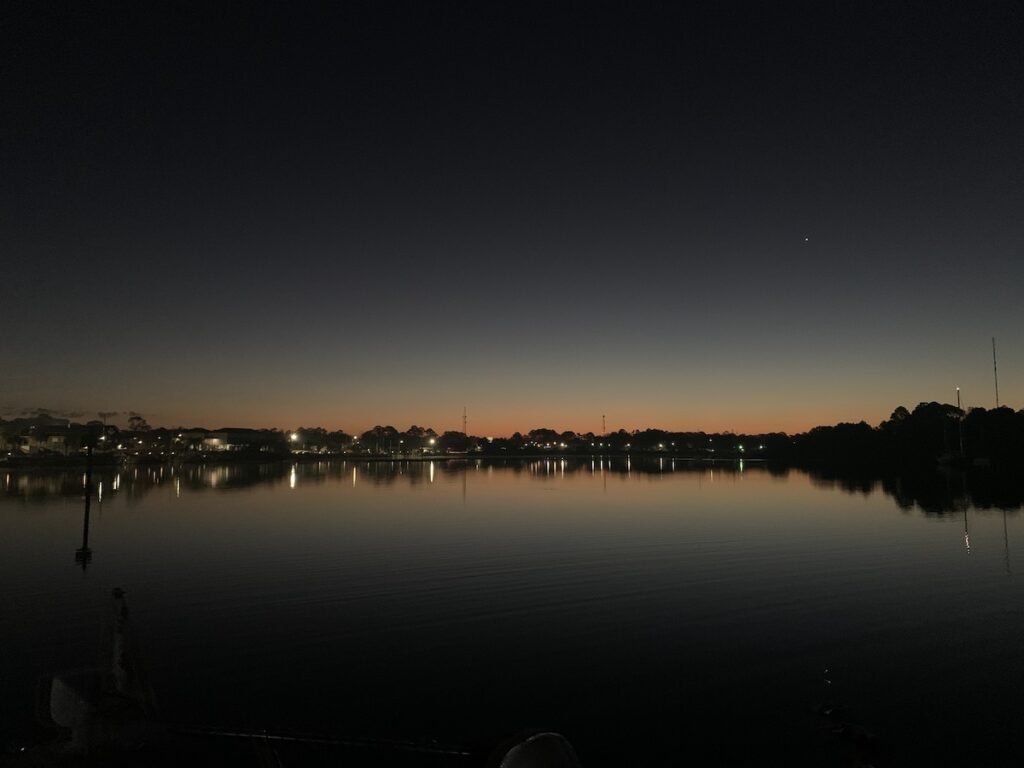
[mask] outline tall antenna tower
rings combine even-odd
[[[468,436],[467,425],[468,421],[466,408],[464,405],[463,412],[462,421],[463,431],[462,429],[464,435]]]
[[[993,335],[992,339],[993,367],[995,390],[996,409],[1000,407],[999,399],[998,380],[997,368],[996,349],[995,337]]]
[[[606,426],[606,418],[604,414],[602,414],[602,436],[603,436],[607,433]]]

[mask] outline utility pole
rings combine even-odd
[[[466,407],[464,405],[463,411],[462,422],[463,430],[463,434],[468,437],[467,425],[468,423]]]
[[[998,380],[997,370],[996,347],[995,338],[993,335],[992,340],[993,364],[995,391],[995,396],[996,408],[1000,407],[999,399]]]
[[[607,433],[606,426],[606,417],[603,413],[602,416],[602,437]]]

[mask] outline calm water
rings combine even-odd
[[[815,705],[842,704],[846,718],[882,736],[877,763],[1019,764],[1024,757],[1021,738],[1024,629],[1024,535],[1017,502],[979,509],[963,479],[937,475],[919,484],[859,482],[855,491],[796,472],[772,474],[760,467],[690,469],[666,459],[641,465],[587,460],[499,464],[454,462],[145,468],[95,475],[103,500],[92,505],[90,541],[94,559],[84,572],[73,559],[82,535],[81,474],[0,474],[0,626],[1,736],[7,743],[31,733],[36,680],[43,675],[100,660],[111,587],[126,589],[146,667],[165,717],[173,721],[422,740],[482,749],[527,726],[557,730],[570,737],[586,766],[615,762],[674,764],[710,749],[720,764],[818,760],[838,749]]]

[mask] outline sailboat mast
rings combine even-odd
[[[996,347],[995,338],[993,335],[992,340],[993,367],[995,390],[995,396],[996,408],[1000,407],[999,399],[998,380],[997,368]]]

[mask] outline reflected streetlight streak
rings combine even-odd
[[[1004,533],[1004,550],[1005,568],[1007,575],[1011,575],[1010,556],[1008,544],[1007,515],[1005,507],[1002,512]]]

